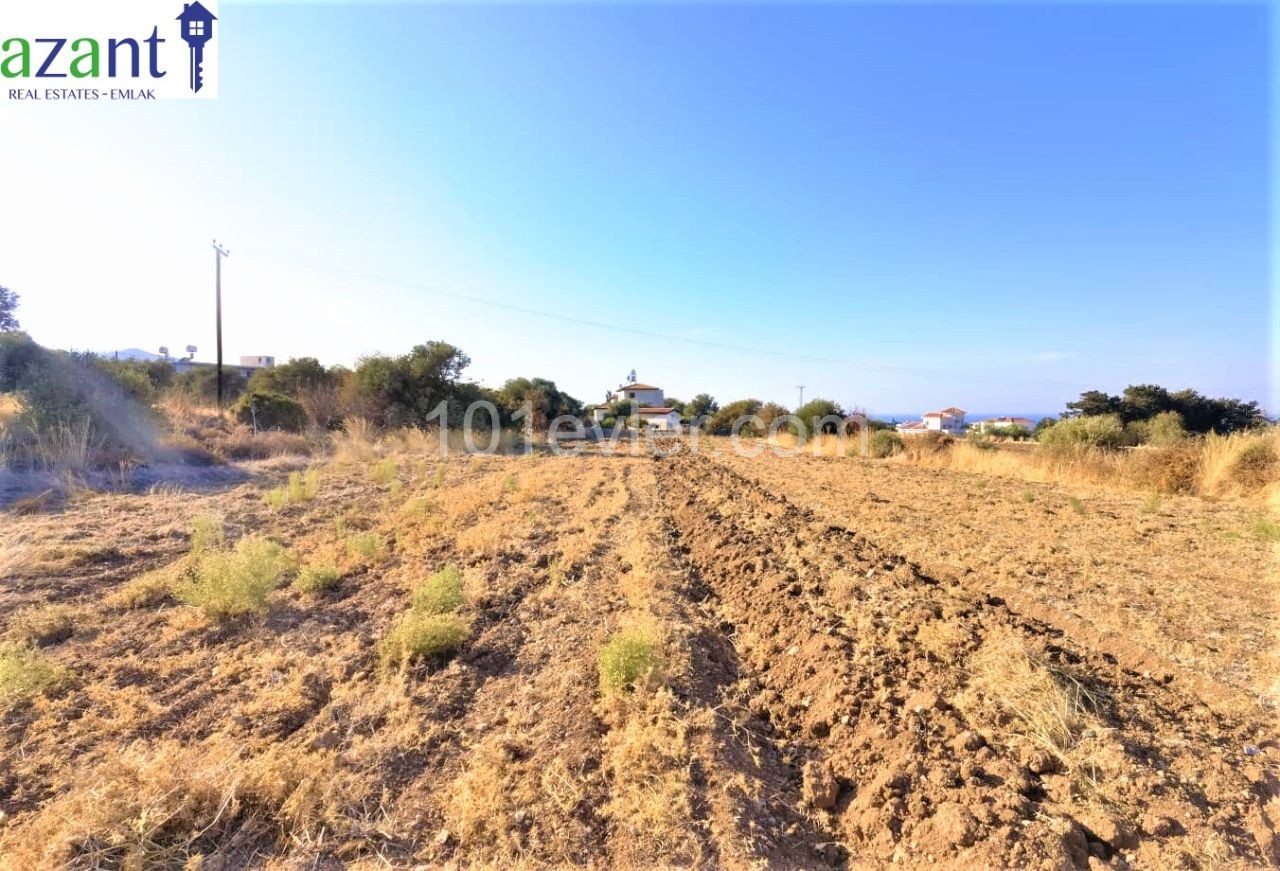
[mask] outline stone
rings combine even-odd
[[[840,785],[827,763],[814,760],[806,763],[802,770],[802,793],[804,800],[815,808],[825,810],[834,807],[839,797]]]

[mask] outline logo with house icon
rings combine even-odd
[[[217,18],[197,0],[196,2],[184,3],[184,10],[176,19],[181,23],[181,36],[189,48],[189,84],[193,93],[198,93],[203,85],[203,72],[202,68],[204,47],[213,38],[213,23]]]

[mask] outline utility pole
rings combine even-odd
[[[799,395],[799,400],[797,408],[803,407],[804,403],[803,400],[803,396],[805,385],[798,385]]]
[[[215,253],[216,333],[216,387],[218,410],[222,411],[224,391],[223,366],[222,326],[221,285],[221,261],[223,257],[228,256],[230,252],[222,247],[215,238],[213,245]]]

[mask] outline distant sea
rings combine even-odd
[[[986,412],[966,412],[965,418],[968,423],[999,417],[1023,417],[1037,422],[1045,417],[1057,417],[1060,413],[1014,411]],[[901,422],[921,419],[923,412],[895,413],[874,412],[870,416],[875,420]]]

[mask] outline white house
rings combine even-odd
[[[940,411],[927,412],[922,417],[925,429],[933,431],[940,431],[955,435],[963,433],[965,429],[965,410],[954,407],[949,407]]]
[[[896,430],[903,435],[913,435],[922,434],[927,431],[925,424],[921,421],[909,421],[896,424]]]
[[[676,409],[669,407],[642,407],[636,410],[636,414],[645,427],[663,431],[677,431],[680,427],[680,414]]]
[[[1030,432],[1036,424],[1033,420],[1021,417],[998,417],[976,422],[972,425],[972,429],[981,432],[985,432],[994,429],[1016,427]]]
[[[648,426],[661,429],[679,429],[679,414],[677,410],[666,406],[664,393],[661,387],[636,382],[634,370],[627,382],[621,385],[614,391],[607,392],[605,403],[592,406],[591,413],[593,421],[599,423],[606,417],[611,403],[624,400],[631,401],[638,407],[637,412]],[[670,420],[674,414],[674,423]]]
[[[274,366],[274,356],[259,355],[257,356],[241,356],[239,364],[224,360],[224,370],[233,370],[238,371],[248,380],[259,368],[269,368]],[[174,358],[163,358],[172,365],[176,373],[180,374],[198,368],[214,368],[215,363],[196,361],[190,358],[172,359]]]
[[[618,386],[615,398],[631,400],[639,405],[657,408],[665,407],[664,391],[659,387],[635,382],[631,382]]]

